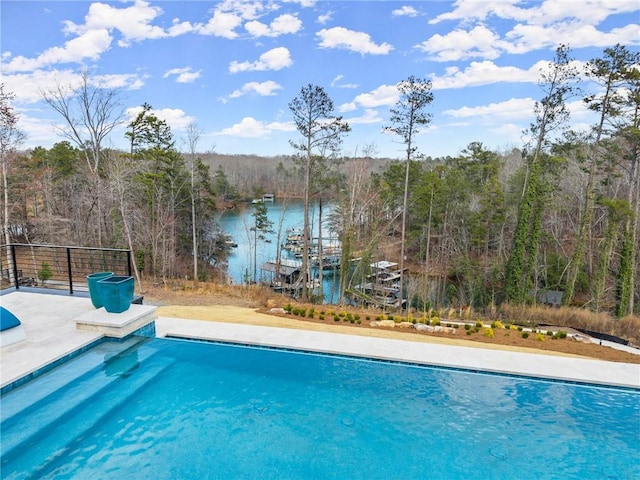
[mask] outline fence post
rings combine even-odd
[[[132,276],[132,257],[133,253],[130,249],[128,252],[127,250],[127,264],[128,276]]]
[[[16,253],[15,245],[13,244],[8,245],[8,246],[11,250],[12,263],[11,268],[13,269],[13,273],[14,285],[17,291],[19,288],[19,284],[20,282],[18,276]]]
[[[69,291],[72,296],[73,292],[73,276],[72,272],[71,255],[71,248],[68,247],[66,248],[67,252],[67,267],[68,271],[69,287]]]

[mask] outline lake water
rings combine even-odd
[[[219,223],[223,231],[229,235],[238,246],[231,250],[228,260],[228,275],[232,281],[239,284],[254,280],[254,232],[250,231],[254,223],[253,213],[254,209],[251,204],[246,209],[240,212],[225,212],[220,219]],[[285,239],[287,230],[293,228],[302,228],[304,224],[304,204],[302,200],[277,200],[273,202],[266,202],[268,219],[273,223],[272,229],[275,233],[266,235],[267,242],[258,240],[255,250],[256,265],[255,276],[255,281],[270,280],[269,273],[265,272],[265,277],[259,268],[266,262],[277,258],[278,250]],[[326,301],[332,304],[334,286],[337,282],[333,281],[332,274],[329,270],[325,275],[323,286]],[[319,206],[316,202],[310,205],[310,224],[314,237],[318,237],[318,224]],[[323,225],[323,238],[337,236],[328,229],[326,220],[332,211],[332,206],[323,205],[322,211]],[[282,258],[291,258],[287,251],[282,251]]]

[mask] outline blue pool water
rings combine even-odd
[[[106,342],[2,396],[2,478],[143,479],[552,479],[640,478],[640,391],[600,387],[297,352],[175,340],[133,338],[124,343]]]

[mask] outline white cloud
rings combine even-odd
[[[256,71],[279,70],[283,68],[290,67],[293,63],[288,49],[284,47],[277,47],[262,54],[257,61],[253,62],[246,61],[242,62],[232,61],[229,66],[229,71],[232,73],[236,73],[244,71]]]
[[[196,121],[195,117],[187,115],[182,109],[176,108],[164,108],[162,109],[153,109],[149,112],[159,118],[157,119],[163,120],[168,124],[173,132],[185,130],[189,124]],[[129,108],[125,112],[129,122],[134,119],[142,111],[142,107],[138,106]]]
[[[346,119],[349,124],[369,124],[382,123],[383,121],[379,114],[377,110],[373,109],[365,109],[364,114],[359,117],[353,117]]]
[[[242,25],[244,21],[248,22],[249,28],[258,31],[262,31],[262,26],[256,20],[266,13],[277,10],[279,6],[273,3],[250,0],[225,0],[215,3],[215,8],[212,16],[206,24],[196,24],[193,29],[199,33],[205,35],[212,35],[229,39],[236,39],[239,35],[236,29]]]
[[[348,88],[352,89],[358,87],[358,84],[352,83],[341,83],[344,77],[344,75],[338,75],[332,80],[331,85],[332,87],[341,88]]]
[[[326,13],[318,16],[316,22],[323,25],[327,23],[333,19],[333,12],[329,11]]]
[[[16,96],[16,102],[23,105],[36,103],[42,100],[42,92],[53,90],[58,86],[75,88],[81,84],[82,76],[80,71],[68,69],[62,70],[43,70],[39,69],[28,73],[4,74],[2,80],[7,90],[13,92]],[[121,88],[131,90],[135,90],[143,86],[147,77],[139,74],[109,74],[105,75],[95,75],[88,77],[91,85],[105,88],[116,89]]]
[[[515,82],[534,83],[538,81],[540,77],[540,68],[546,67],[546,62],[541,62],[537,63],[527,70],[512,66],[499,66],[490,61],[484,61],[480,62],[471,62],[463,71],[454,66],[447,68],[444,75],[439,77],[435,76],[431,76],[433,90],[450,89],[457,89],[472,86],[478,86],[504,82]]]
[[[231,39],[238,38],[238,33],[234,30],[242,24],[242,19],[238,14],[216,11],[211,18],[206,24],[200,24],[196,25],[195,30],[199,33],[205,35],[211,35]]]
[[[96,2],[91,4],[83,25],[77,25],[69,21],[65,22],[65,30],[69,33],[77,33],[82,34],[88,31],[105,29],[111,31],[116,28],[124,37],[117,43],[125,48],[132,41],[139,41],[147,39],[162,38],[168,34],[160,27],[151,25],[152,21],[158,16],[162,14],[162,9],[158,7],[151,7],[147,1],[137,0],[132,6],[122,9],[113,7],[104,3]]]
[[[276,95],[277,90],[281,90],[283,87],[279,84],[270,80],[265,82],[249,82],[244,84],[241,88],[236,90],[229,95],[229,98],[237,98],[250,93],[255,93],[261,96],[271,96]]]
[[[311,7],[315,6],[317,0],[283,0],[284,3],[291,3],[298,4],[302,7],[308,8]]]
[[[637,0],[583,0],[578,9],[572,1],[547,0],[540,2],[531,2],[532,8],[521,8],[516,5],[523,4],[520,0],[488,0],[484,1],[472,0],[457,0],[453,11],[441,14],[429,22],[434,24],[447,20],[459,20],[467,22],[487,20],[489,16],[541,25],[549,25],[555,22],[571,18],[580,23],[598,24],[612,15],[636,12],[638,8]]]
[[[355,97],[354,102],[360,106],[366,108],[370,108],[393,105],[399,100],[399,93],[397,87],[394,85],[382,85],[368,93],[360,94]]]
[[[295,124],[278,122],[267,123],[257,120],[252,117],[245,117],[240,122],[222,130],[218,135],[224,135],[235,136],[245,138],[262,138],[267,137],[274,131],[282,131],[286,132],[295,131]]]
[[[26,136],[24,142],[21,146],[25,148],[33,148],[37,146],[53,146],[54,144],[63,140],[59,134],[64,125],[60,124],[55,124],[50,120],[32,117],[29,111],[18,111],[19,115],[18,122],[18,127],[21,131],[26,132]]]
[[[488,120],[492,120],[492,123],[504,121],[505,119],[518,120],[526,119],[532,117],[534,109],[535,100],[531,98],[513,98],[506,101],[474,107],[464,107],[457,109],[444,110],[441,114],[458,119],[478,118],[479,117]]]
[[[434,24],[448,20],[458,20],[466,22],[479,21],[486,20],[488,16],[495,15],[504,18],[519,18],[522,14],[522,9],[515,7],[521,0],[489,0],[485,1],[469,0],[456,0],[454,10],[440,15],[429,21],[429,23]]]
[[[192,32],[195,28],[190,22],[186,21],[181,21],[176,18],[173,22],[172,26],[167,30],[167,35],[170,37],[174,37],[188,33]]]
[[[216,5],[216,12],[232,12],[245,20],[253,20],[268,12],[277,10],[279,7],[274,3],[255,0],[223,0]]]
[[[107,74],[103,75],[96,75],[89,80],[91,84],[102,88],[115,89],[121,88],[131,90],[137,90],[144,86],[145,81],[148,77],[147,75],[131,74]],[[81,76],[78,73],[78,78]]]
[[[609,47],[618,43],[626,45],[638,44],[640,37],[640,25],[634,24],[628,25],[622,28],[617,28],[607,32],[600,31],[592,25],[576,25],[575,23],[561,22],[549,27],[534,25],[517,25],[504,37],[514,44],[506,48],[509,53],[526,53],[532,50],[546,48],[555,48],[558,44],[565,43],[570,39],[569,43],[572,48],[593,47]]]
[[[338,108],[339,113],[344,113],[356,110],[358,107],[355,102],[350,102],[342,104]]]
[[[3,70],[8,72],[27,71],[35,70],[50,65],[75,62],[79,63],[86,59],[97,60],[103,53],[109,49],[112,41],[112,37],[106,29],[88,31],[79,36],[68,41],[61,47],[53,47],[46,50],[36,58],[29,59],[23,56],[15,57],[3,65]]]
[[[413,7],[409,6],[402,6],[402,7],[398,9],[394,9],[392,12],[392,16],[403,16],[414,17],[418,15],[418,11]]]
[[[201,70],[196,72],[192,71],[191,67],[185,67],[181,68],[176,68],[168,70],[163,76],[164,79],[172,75],[176,75],[176,83],[192,83],[201,76]]]
[[[476,26],[472,30],[468,31],[457,29],[450,32],[444,35],[436,34],[427,40],[413,47],[428,54],[430,59],[436,61],[457,61],[477,57],[485,59],[493,59],[498,58],[503,51],[509,48],[507,42],[502,41],[497,34],[493,32],[485,26]]]
[[[393,47],[387,43],[383,43],[378,45],[373,42],[369,34],[362,32],[358,32],[341,27],[335,27],[333,28],[320,30],[316,35],[321,39],[319,46],[325,48],[332,48],[343,49],[362,54],[385,55],[392,51]]]
[[[285,14],[274,19],[269,26],[258,21],[252,21],[245,23],[244,27],[251,36],[258,37],[262,36],[275,37],[285,34],[292,34],[298,32],[302,27],[302,22],[295,15]]]
[[[515,22],[512,30],[506,31],[503,39],[483,26],[477,26],[469,31],[458,29],[446,35],[435,35],[416,47],[431,55],[430,59],[439,61],[460,60],[476,57],[494,59],[504,52],[515,54],[523,54],[536,49],[554,48],[561,43],[569,43],[572,48],[577,48],[594,46],[607,47],[617,43],[629,45],[637,44],[640,37],[640,25],[633,24],[607,31],[598,30],[598,26],[610,16],[637,12],[638,6],[637,0],[621,0],[614,2],[607,0],[587,0],[581,3],[579,9],[570,1],[547,0],[531,3],[532,8],[520,8],[524,3],[518,0],[495,0],[489,1],[457,0],[453,11],[440,15],[429,23],[438,23],[447,20],[461,21],[465,24],[476,22],[484,24],[492,17]]]

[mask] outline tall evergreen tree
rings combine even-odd
[[[433,94],[431,90],[431,81],[424,79],[420,79],[412,75],[405,80],[397,84],[399,99],[394,108],[390,110],[390,121],[392,125],[384,129],[389,132],[400,136],[405,147],[406,163],[402,214],[401,237],[400,268],[399,299],[402,303],[403,295],[405,248],[406,237],[410,163],[417,153],[416,136],[419,132],[420,127],[428,124],[431,120],[431,114],[425,110],[433,100]]]
[[[312,174],[328,157],[336,155],[341,144],[342,136],[350,131],[350,127],[342,118],[333,115],[334,104],[322,87],[309,84],[301,89],[300,94],[289,103],[289,108],[293,115],[295,125],[302,138],[299,142],[290,141],[293,148],[298,151],[303,162],[304,182],[304,215],[302,259],[302,299],[309,300],[308,281],[310,277],[310,266],[309,262],[311,237],[309,211],[312,182]]]

